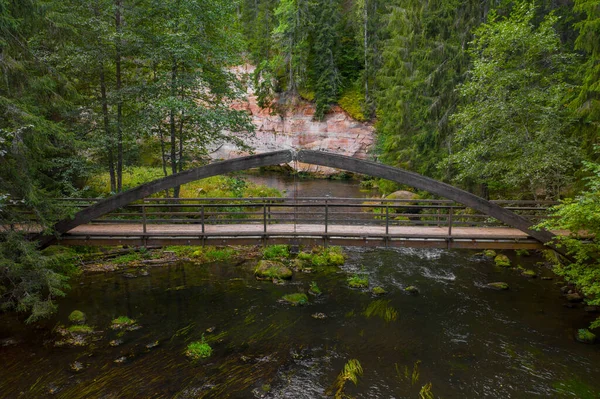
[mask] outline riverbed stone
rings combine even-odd
[[[315,313],[310,316],[315,319],[323,319],[327,318],[326,314],[319,312]]]
[[[572,293],[570,293],[565,295],[565,297],[569,302],[574,303],[583,301],[583,296],[580,294],[576,292]]]
[[[279,280],[286,279],[291,279],[293,274],[291,270],[285,266],[282,262],[269,260],[260,260],[255,270],[255,276],[259,279],[266,279],[271,280],[275,279]]]
[[[70,314],[68,318],[70,322],[78,324],[82,324],[84,323],[86,318],[85,314],[81,311],[77,310],[73,310]]]
[[[74,362],[70,364],[70,370],[74,372],[79,372],[83,371],[85,367],[84,366],[81,362],[77,361],[74,361]]]
[[[290,304],[294,306],[300,306],[308,304],[308,298],[306,294],[302,293],[297,293],[293,294],[289,294],[282,297],[281,300],[286,303]]]
[[[494,258],[494,261],[497,266],[506,267],[510,267],[511,263],[509,259],[506,255],[500,254]]]
[[[507,283],[503,282],[491,282],[493,283],[489,283],[486,285],[489,289],[490,288],[497,290],[507,290],[509,289],[509,285]]]
[[[579,329],[576,334],[576,340],[580,342],[588,344],[592,344],[595,343],[596,339],[596,335],[591,332],[587,329]]]

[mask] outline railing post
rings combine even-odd
[[[201,218],[202,232],[204,235],[205,231],[205,213],[204,204],[201,204]]]
[[[142,201],[142,207],[143,225],[143,233],[146,234],[147,232],[147,218],[145,204],[146,200],[144,198]]]
[[[453,207],[451,204],[449,208],[448,219],[448,236],[451,237],[452,233],[453,212]]]
[[[329,200],[325,199],[325,232],[327,235],[328,231],[328,201]]]
[[[266,233],[267,231],[267,214],[266,205],[266,201],[263,201],[263,232]]]
[[[385,232],[386,236],[389,235],[389,204],[386,204],[386,228]]]

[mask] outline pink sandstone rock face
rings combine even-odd
[[[353,119],[343,110],[338,106],[334,106],[322,121],[313,120],[315,109],[314,104],[301,100],[282,115],[273,113],[268,109],[262,109],[257,105],[256,98],[251,88],[247,90],[247,102],[232,104],[233,109],[245,110],[251,115],[255,128],[255,134],[243,140],[254,149],[254,153],[260,153],[288,149],[300,150],[305,149],[330,152],[366,160],[374,142],[374,127],[369,123],[359,122]],[[242,151],[233,144],[225,144],[215,149],[211,154],[212,159],[230,159],[249,154]],[[291,165],[301,171],[311,172],[324,175],[328,175],[340,172],[335,169],[306,164]],[[243,66],[234,71],[239,74],[253,72],[253,66]]]

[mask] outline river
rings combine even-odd
[[[345,383],[345,393],[357,398],[418,398],[421,388],[430,383],[435,398],[529,398],[534,397],[599,398],[600,386],[600,346],[580,344],[573,339],[576,329],[586,327],[595,315],[584,312],[581,306],[569,307],[561,295],[558,280],[526,279],[514,270],[499,267],[467,250],[345,248],[347,263],[338,270],[326,273],[298,273],[284,286],[254,279],[252,260],[199,265],[184,261],[165,266],[147,268],[149,274],[131,278],[127,271],[83,275],[77,279],[55,318],[38,329],[24,328],[12,314],[0,317],[0,398],[36,398],[41,397],[78,398],[321,398],[331,389],[348,359],[358,359],[364,371],[357,384]],[[361,192],[355,182],[321,180],[296,182],[275,177],[249,177],[253,180],[271,179],[289,194],[295,185],[300,195],[367,196],[374,194]],[[83,347],[55,347],[52,329],[57,323],[68,324],[68,314],[77,308],[87,314],[87,323],[97,329],[91,344]],[[324,293],[318,297],[310,296],[308,306],[294,307],[277,302],[282,295],[306,290],[314,280]],[[188,342],[211,336],[212,357],[193,363],[183,355]],[[367,290],[349,289],[345,280],[355,272],[369,276],[369,287],[381,286],[389,293],[376,298]],[[537,265],[540,256],[519,257],[512,251],[504,251],[514,263],[537,271],[540,276],[553,277],[547,268]],[[110,321],[122,314],[136,319],[141,328],[123,334],[109,329]],[[484,285],[495,280],[509,283],[509,291],[493,291]],[[412,295],[403,290],[408,286],[417,286],[419,295]],[[79,373],[70,370],[75,361],[85,367]],[[324,320],[311,317],[316,313],[326,314]]]

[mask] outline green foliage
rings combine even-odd
[[[575,0],[573,11],[585,14],[585,18],[575,25],[579,32],[579,35],[575,43],[575,49],[584,51],[586,56],[584,61],[580,67],[580,73],[582,80],[582,84],[579,88],[579,94],[572,104],[586,117],[586,122],[590,125],[592,137],[587,139],[593,143],[597,143],[598,136],[597,131],[600,125],[600,9],[600,0]]]
[[[30,323],[48,317],[56,311],[57,306],[55,302],[56,298],[65,296],[65,291],[70,287],[67,283],[69,275],[62,273],[65,268],[62,264],[63,258],[59,256],[45,256],[37,250],[35,244],[26,240],[20,235],[16,233],[8,233],[1,236],[0,247],[0,310],[4,311],[13,310],[29,314],[25,322]]]
[[[364,99],[364,95],[358,90],[354,89],[350,89],[345,91],[340,98],[338,102],[341,108],[345,110],[353,119],[360,121],[364,121],[367,119],[363,111],[364,107],[363,103]]]
[[[600,251],[600,164],[594,163],[585,163],[585,168],[591,175],[587,178],[587,188],[575,198],[562,200],[560,205],[552,208],[551,217],[539,224],[537,228],[544,228],[550,230],[567,230],[571,234],[556,236],[554,244],[566,250],[574,262],[559,263],[555,265],[554,271],[576,285],[586,296],[586,301],[591,305],[600,305],[600,263],[598,255]]]
[[[447,151],[446,141],[451,135],[453,130],[449,123],[449,115],[453,113],[458,103],[456,85],[462,82],[469,61],[465,45],[470,39],[472,30],[478,24],[482,9],[481,1],[475,0],[464,1],[456,0],[423,2],[418,0],[408,0],[396,3],[390,10],[387,20],[388,37],[382,50],[383,62],[378,78],[379,92],[377,114],[377,132],[382,159],[385,163],[435,177],[445,177],[446,171],[437,168],[437,163]]]
[[[282,300],[291,304],[295,306],[308,304],[308,297],[303,293],[295,293],[293,294],[289,294],[282,296]]]
[[[527,2],[519,0],[508,18],[498,18],[495,13],[491,13],[487,22],[479,27],[469,52],[474,61],[467,81],[458,88],[464,103],[451,118],[458,128],[453,138],[455,152],[449,157],[450,165],[458,171],[456,180],[465,183],[487,184],[492,190],[515,189],[528,190],[535,199],[541,193],[551,198],[556,198],[570,181],[580,155],[576,141],[568,136],[573,122],[569,109],[565,105],[565,94],[573,88],[567,82],[573,63],[573,57],[562,51],[559,36],[553,27],[557,19],[552,15],[546,16],[538,27],[534,27],[535,7]]]
[[[268,246],[264,248],[263,253],[263,259],[286,259],[290,257],[289,249],[289,245],[271,245],[273,246]]]
[[[204,341],[204,334],[201,341],[195,341],[188,344],[186,351],[186,356],[190,357],[191,359],[196,360],[203,358],[209,358],[212,354],[212,349],[210,345]]]
[[[356,274],[355,274],[351,277],[347,279],[349,287],[354,288],[367,288],[369,283],[369,281],[367,276],[363,276]]]

